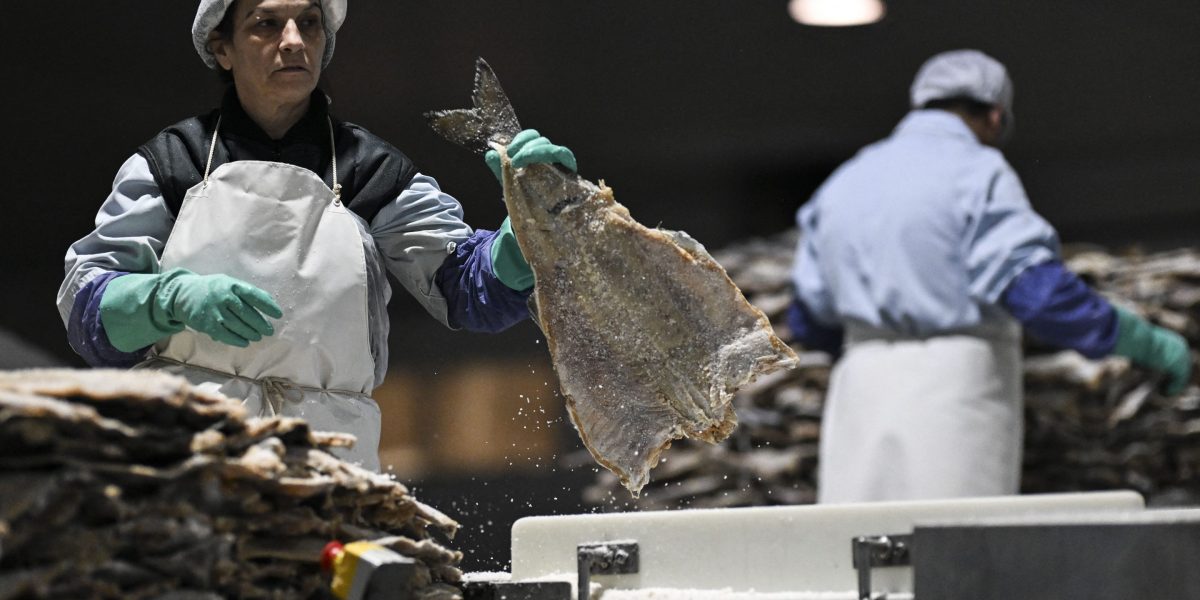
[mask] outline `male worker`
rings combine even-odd
[[[380,410],[370,394],[382,381],[388,365],[387,272],[391,272],[433,317],[452,327],[495,332],[526,318],[532,275],[506,219],[499,231],[473,230],[463,220],[462,206],[396,148],[357,125],[334,118],[317,81],[333,55],[336,34],[346,16],[347,0],[200,0],[192,28],[192,41],[203,62],[230,82],[221,108],[170,126],[138,149],[118,171],[112,190],[96,218],[96,229],[70,247],[57,303],[73,348],[92,365],[154,368],[179,374],[196,384],[244,400],[252,414],[300,416],[316,429],[355,433],[355,448],[338,453],[377,470]],[[526,129],[506,147],[515,168],[535,163],[556,163],[575,170],[572,152]],[[501,158],[493,149],[485,160],[499,179]]]
[[[818,502],[830,503],[1015,494],[1019,490],[1023,422],[1020,324],[1039,339],[1095,358],[1115,353],[1166,375],[1169,393],[1181,392],[1190,377],[1191,359],[1184,338],[1105,301],[1062,265],[1056,231],[1033,211],[1015,172],[996,148],[1013,131],[1012,85],[1002,64],[979,51],[961,50],[936,55],[922,66],[911,88],[912,109],[889,138],[865,148],[835,172],[797,214],[801,235],[793,275],[796,296],[788,323],[803,344],[837,351],[844,334],[845,350],[833,373],[824,416],[818,487]]]

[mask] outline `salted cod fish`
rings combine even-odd
[[[501,150],[504,197],[517,241],[536,278],[530,308],[546,337],[571,420],[594,459],[617,475],[635,497],[649,479],[649,471],[672,441],[686,437],[716,443],[726,438],[738,424],[731,400],[737,389],[762,374],[797,365],[797,355],[775,335],[765,315],[747,302],[735,284],[697,241],[682,232],[647,228],[635,221],[602,181],[599,186],[557,165],[537,164],[514,169],[503,149],[521,129],[510,103],[492,69],[481,59],[477,60],[473,108],[426,113],[432,128],[447,139],[477,152]]]

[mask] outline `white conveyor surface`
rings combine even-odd
[[[593,583],[613,592],[597,596],[607,600],[631,598],[710,598],[702,591],[720,592],[731,598],[747,593],[766,598],[843,598],[858,586],[851,555],[851,538],[866,535],[909,534],[918,522],[998,517],[1062,516],[1142,511],[1145,501],[1134,491],[861,504],[767,507],[597,514],[521,518],[512,529],[512,581],[559,580],[575,582],[577,544],[635,539],[639,544],[640,568],[637,574],[592,576]],[[912,593],[911,568],[885,568],[872,571],[872,586],[875,592]],[[690,596],[668,590],[694,590]],[[644,590],[633,596],[622,590]]]

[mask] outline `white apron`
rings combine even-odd
[[[270,293],[283,310],[283,317],[273,322],[275,333],[243,349],[221,343],[189,329],[157,343],[154,355],[141,365],[180,374],[196,385],[242,400],[251,415],[301,417],[315,430],[348,432],[358,437],[354,448],[335,453],[377,471],[380,410],[369,394],[374,383],[374,361],[369,347],[368,312],[368,283],[363,245],[354,215],[341,204],[334,149],[333,190],[310,170],[278,162],[239,161],[223,164],[209,175],[217,135],[215,131],[203,182],[188,190],[161,259],[161,270],[182,267],[199,274],[224,274],[250,283]]]
[[[1020,329],[1010,320],[999,326],[925,339],[897,338],[851,326],[847,331],[848,350],[833,372],[822,425],[818,486],[818,503],[838,503],[1006,495],[1019,493],[1023,431]]]

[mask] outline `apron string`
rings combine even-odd
[[[331,152],[332,180],[333,184],[331,189],[335,196],[335,204],[341,206],[341,191],[342,187],[338,180],[336,154],[336,144],[334,131],[331,118],[327,116],[327,123],[330,136]],[[206,187],[208,183],[218,135],[222,118],[219,114],[210,145],[202,184]]]
[[[370,399],[368,394],[356,391],[308,386],[297,384],[286,378],[269,376],[258,379],[230,373],[216,369],[188,363],[174,359],[156,355],[151,359],[201,371],[228,379],[233,379],[245,382],[259,387],[263,395],[264,407],[270,410],[269,415],[261,411],[259,416],[277,416],[282,413],[284,401],[299,402],[304,392],[324,393],[355,396]]]
[[[203,186],[207,187],[212,162],[215,151],[217,137],[223,115],[218,115],[218,120],[216,124],[210,145],[206,165],[203,181]]]
[[[336,144],[334,132],[331,119],[327,115],[327,121],[330,137],[332,164],[332,181],[333,183],[332,190],[335,196],[335,205],[341,206],[341,191],[342,187],[338,180],[336,154]]]

